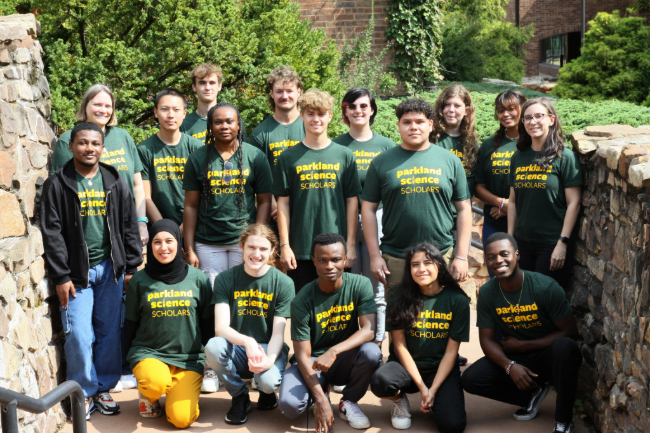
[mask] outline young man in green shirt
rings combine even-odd
[[[197,109],[184,118],[180,131],[200,140],[200,141],[205,144],[207,124],[207,115],[209,110],[217,104],[217,97],[222,87],[223,74],[220,68],[208,62],[197,66],[192,72],[191,76],[193,89],[196,94],[197,102]],[[242,127],[243,141],[248,142],[245,127],[242,122]]]
[[[365,429],[370,427],[370,422],[358,406],[358,402],[366,393],[372,376],[379,366],[382,357],[381,350],[374,342],[376,318],[376,307],[370,279],[357,274],[343,273],[347,253],[345,239],[337,233],[323,233],[314,238],[311,248],[312,260],[317,269],[318,278],[307,285],[296,296],[291,305],[291,336],[295,353],[295,357],[290,368],[284,374],[279,403],[282,413],[291,419],[295,419],[314,403],[318,406],[315,412],[316,431],[326,433],[333,432],[334,418],[330,404],[327,384],[345,385],[339,405],[339,416],[350,423],[351,428]]]
[[[576,322],[564,291],[560,285],[550,277],[531,271],[523,271],[519,266],[519,253],[516,241],[510,234],[500,232],[492,235],[487,239],[485,252],[487,265],[495,277],[480,288],[477,304],[477,322],[481,346],[486,356],[477,361],[464,372],[462,377],[463,387],[467,392],[522,407],[512,415],[518,421],[534,419],[549,390],[549,382],[555,386],[557,394],[555,414],[556,425],[554,433],[573,433],[575,429],[573,422],[573,407],[582,357],[580,349],[575,341],[578,336]],[[505,338],[498,344],[495,337],[497,327]]]
[[[326,91],[310,90],[299,98],[300,114],[306,128],[306,136],[303,141],[281,153],[274,171],[273,194],[277,199],[278,213],[278,227],[280,242],[280,261],[294,282],[297,291],[317,277],[315,267],[311,260],[309,239],[323,232],[334,232],[346,237],[348,250],[345,267],[352,268],[356,258],[355,248],[358,208],[357,196],[361,190],[354,154],[348,149],[333,142],[327,136],[327,127],[331,120],[334,100]]]
[[[184,194],[183,185],[184,167],[190,155],[193,151],[201,148],[203,144],[199,140],[180,132],[180,127],[186,113],[187,103],[184,95],[175,89],[166,89],[156,94],[154,113],[159,122],[160,131],[141,143],[137,148],[143,168],[142,175],[146,202],[147,216],[151,224],[163,218],[172,220],[180,226],[181,233],[183,233],[183,225]]]

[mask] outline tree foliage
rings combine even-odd
[[[560,71],[560,78],[553,92],[564,98],[584,99],[590,101],[596,101],[615,98],[619,100],[650,105],[650,27],[646,26],[644,18],[627,16],[623,18],[617,10],[610,14],[600,12],[589,24],[589,29],[586,33],[581,56],[565,65]]]
[[[449,0],[444,9],[445,18],[442,30],[442,51],[440,62],[447,78],[451,80],[479,82],[484,78],[495,78],[520,82],[525,73],[525,52],[523,48],[533,36],[533,26],[517,27],[512,23],[506,21],[506,13],[504,7],[510,0]]]
[[[99,82],[109,85],[115,92],[120,123],[132,133],[137,141],[149,135],[153,126],[153,96],[165,87],[175,87],[188,94],[192,94],[189,72],[197,65],[208,60],[220,66],[224,74],[224,86],[218,100],[233,102],[239,107],[249,128],[257,125],[270,111],[266,98],[265,80],[271,69],[287,63],[296,69],[307,87],[315,86],[336,94],[342,92],[336,69],[339,53],[322,31],[311,29],[310,23],[301,19],[297,4],[288,0],[133,0],[32,0],[28,9],[37,10],[43,33],[40,39],[43,45],[46,70],[52,91],[53,121],[64,130],[73,126],[73,117],[83,93],[90,85]]]

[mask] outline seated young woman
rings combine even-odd
[[[421,392],[420,410],[425,413],[430,412],[439,431],[443,433],[460,433],[466,428],[466,416],[460,370],[457,360],[460,343],[469,341],[469,299],[450,273],[440,252],[433,244],[424,242],[411,247],[407,252],[403,279],[399,285],[391,290],[387,304],[387,329],[391,334],[390,356],[387,362],[376,371],[371,380],[371,390],[376,396],[393,401],[391,420],[395,429],[408,429],[411,424],[410,406],[406,394]]]
[[[161,218],[150,227],[147,249],[150,253],[144,269],[136,273],[128,284],[126,294],[125,341],[128,353],[127,357],[138,383],[140,416],[153,419],[162,415],[162,409],[158,399],[166,393],[165,410],[168,421],[178,428],[187,428],[200,416],[198,403],[204,370],[204,344],[211,334],[214,321],[211,305],[212,292],[208,277],[200,270],[185,263],[180,250],[181,236],[179,226],[171,220]]]

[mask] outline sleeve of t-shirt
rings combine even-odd
[[[140,159],[137,151],[136,146],[130,134],[125,131],[126,136],[127,146],[131,152],[131,156],[134,162],[134,173],[139,173],[143,171],[143,165]]]
[[[496,328],[496,324],[494,319],[491,313],[490,308],[489,302],[487,298],[486,290],[479,290],[479,293],[477,301],[477,327],[480,328],[488,328],[486,329]]]
[[[210,281],[208,277],[204,274],[199,276],[201,296],[202,304],[200,314],[201,319],[208,319],[214,315],[214,309],[212,308],[212,304],[211,299],[213,295],[213,292],[210,285]]]
[[[345,179],[344,186],[344,193],[346,198],[358,196],[362,191],[355,160],[353,155],[347,155],[346,158]]]
[[[515,181],[516,161],[519,150],[515,151],[511,158],[510,165],[510,169],[508,177],[508,186],[510,187],[514,187]]]
[[[193,153],[188,160],[186,164],[184,169],[183,188],[186,191],[200,191],[202,187],[201,182],[197,175],[197,168],[195,164],[196,158],[193,157],[197,154]]]
[[[365,277],[361,277],[358,286],[357,298],[356,302],[358,311],[358,316],[369,314],[376,314],[377,310],[373,292],[372,285],[369,279]]]
[[[463,296],[458,296],[453,309],[453,313],[449,337],[458,342],[469,342],[470,316],[469,301]]]
[[[366,178],[364,184],[363,191],[361,197],[362,200],[374,203],[379,203],[381,200],[381,181],[375,165],[373,160],[370,164]]]
[[[139,304],[140,297],[139,292],[139,284],[137,283],[138,279],[136,278],[132,278],[127,286],[126,292],[125,307],[125,319],[136,322],[138,322],[141,320],[141,316]]]
[[[487,184],[487,177],[485,171],[485,159],[489,154],[486,148],[487,141],[488,140],[484,141],[479,150],[476,166],[475,172],[475,182],[479,184]]]
[[[232,286],[232,281],[228,281],[227,274],[221,273],[215,277],[214,282],[214,289],[212,293],[212,297],[211,304],[221,304],[219,303],[230,304],[230,293],[229,286]]]
[[[291,303],[291,339],[294,341],[308,341],[311,339],[310,326],[310,315],[304,305],[302,305],[301,299],[295,298]]]
[[[273,184],[273,179],[271,169],[269,165],[268,161],[264,155],[260,152],[256,152],[254,161],[255,169],[255,179],[254,190],[256,194],[263,194],[271,192]]]
[[[145,146],[138,146],[137,149],[138,156],[142,166],[141,177],[142,175],[142,180],[150,180],[150,172],[148,152]]]
[[[582,185],[583,183],[582,169],[578,159],[570,148],[565,148],[562,155],[561,171],[559,174],[561,178],[562,184],[565,188]]]
[[[56,142],[54,150],[52,154],[52,163],[49,175],[54,175],[56,171],[60,168],[74,156],[69,150],[69,140],[64,140],[63,136]]]
[[[452,158],[453,169],[453,173],[452,186],[453,184],[452,200],[456,202],[462,201],[471,198],[468,182],[467,175],[465,174],[465,170],[459,158]]]
[[[254,146],[264,153],[266,155],[265,151],[264,144],[262,143],[260,138],[262,134],[261,133],[257,133],[257,135],[255,130],[254,129],[249,139],[248,143]]]
[[[278,197],[286,197],[290,196],[290,182],[289,177],[290,175],[285,168],[285,162],[286,158],[283,158],[284,152],[278,157],[277,163],[274,169],[273,176],[273,182],[272,191],[274,196]]]
[[[295,287],[292,280],[287,277],[278,280],[278,285],[277,290],[278,296],[275,307],[274,316],[284,317],[286,318],[291,317],[291,304],[295,296]]]
[[[551,283],[543,293],[542,297],[545,307],[550,319],[554,322],[560,321],[566,319],[572,312],[569,302],[566,298],[565,291],[556,281],[552,281]]]

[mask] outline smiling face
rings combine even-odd
[[[286,81],[276,81],[273,85],[271,92],[271,97],[275,104],[275,108],[282,111],[288,112],[294,109],[301,94],[301,90],[297,87],[295,83]]]
[[[213,116],[212,131],[216,141],[225,144],[230,143],[237,138],[239,127],[238,118],[236,110],[230,107],[220,107],[214,111]]]
[[[521,111],[521,107],[518,103],[514,103],[506,102],[506,106],[499,105],[496,110],[496,115],[501,125],[507,129],[512,128],[517,126],[520,119]]]
[[[109,94],[101,90],[95,97],[88,101],[86,108],[86,117],[88,122],[94,123],[103,129],[110,121],[113,110],[113,101]]]
[[[488,244],[485,253],[487,265],[493,275],[500,279],[508,278],[516,271],[519,255],[519,254],[511,243],[506,239],[496,241]]]
[[[429,258],[425,252],[416,252],[411,259],[411,275],[416,284],[417,284],[421,287],[428,287],[438,279],[438,267],[434,261],[430,258]]]
[[[170,232],[158,232],[152,241],[152,251],[155,258],[162,264],[169,264],[175,259],[178,247],[178,243],[175,237]]]
[[[428,142],[429,136],[432,130],[433,124],[433,120],[427,119],[424,113],[414,112],[410,112],[402,115],[398,122],[398,131],[404,144],[409,148],[417,148],[421,147]]]
[[[166,95],[161,98],[156,108],[154,108],[154,116],[158,119],[161,129],[171,132],[174,132],[180,128],[185,117],[186,111],[182,98],[172,95]]]
[[[69,149],[73,154],[75,160],[85,166],[92,167],[98,164],[99,161],[104,148],[103,144],[103,140],[100,132],[93,130],[81,130],[76,133],[73,141],[70,142]]]
[[[454,96],[447,99],[444,104],[443,109],[443,116],[446,126],[453,128],[459,126],[462,121],[467,113],[467,107],[463,100],[460,96]]]
[[[249,274],[256,274],[261,269],[268,264],[269,258],[273,255],[275,251],[270,242],[266,237],[254,235],[249,235],[246,239],[245,243],[240,245],[243,261],[245,268]]]
[[[323,112],[310,108],[306,108],[300,112],[300,116],[305,126],[306,132],[315,135],[320,135],[327,132],[327,128],[332,118],[332,111]]]
[[[364,127],[369,124],[370,118],[374,113],[373,109],[371,108],[369,96],[365,95],[355,100],[352,104],[355,108],[353,110],[349,105],[345,109],[345,114],[351,126]]]
[[[221,89],[222,85],[218,78],[217,74],[213,73],[202,78],[196,78],[196,83],[192,85],[193,90],[195,91],[198,99],[202,102],[209,104],[216,102],[218,94]]]
[[[333,283],[342,277],[344,271],[345,257],[346,257],[344,245],[339,242],[328,245],[315,245],[314,250],[314,256],[312,259],[315,265],[319,278],[325,281]]]
[[[528,107],[523,115],[525,129],[532,139],[539,139],[544,141],[548,135],[550,127],[555,123],[555,116],[549,114],[548,110],[542,104],[533,104]],[[525,119],[530,116],[532,120],[531,123],[526,123]],[[541,119],[537,120],[533,117],[543,115]]]

